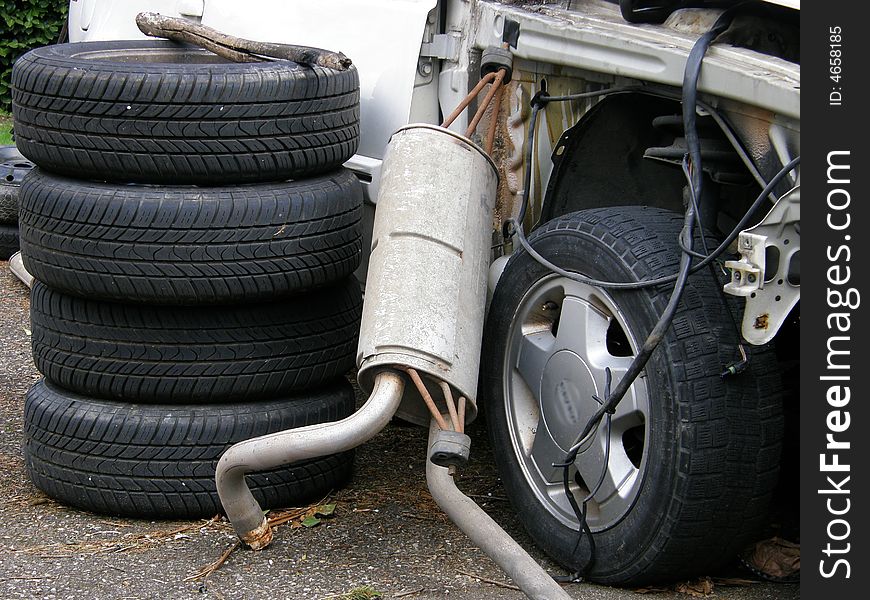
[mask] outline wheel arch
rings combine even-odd
[[[608,96],[591,108],[573,127],[563,133],[554,149],[552,158],[553,166],[543,201],[541,223],[580,209],[635,205],[642,199],[645,205],[680,212],[684,211],[682,190],[686,182],[680,170],[669,164],[644,158],[647,148],[668,144],[665,133],[652,125],[653,118],[680,113],[680,103],[672,99],[636,93]]]

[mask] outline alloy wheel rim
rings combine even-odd
[[[577,527],[577,519],[564,491],[562,467],[552,466],[561,463],[589,418],[601,404],[593,397],[604,397],[605,368],[611,368],[614,386],[620,380],[640,345],[631,332],[624,315],[610,295],[603,290],[551,274],[539,281],[522,297],[510,326],[503,373],[505,411],[513,448],[526,482],[544,508],[566,526]],[[593,532],[615,526],[630,510],[636,500],[646,469],[649,439],[649,398],[643,374],[633,384],[613,415],[610,436],[610,455],[603,484],[588,503],[587,523]],[[606,446],[606,429],[603,422],[584,443],[569,471],[571,491],[579,504],[600,479]]]

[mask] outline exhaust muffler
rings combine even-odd
[[[265,547],[272,540],[269,526],[245,482],[245,474],[349,449],[375,436],[395,414],[420,426],[448,422],[441,416],[449,413],[456,435],[477,415],[476,396],[487,286],[493,213],[499,176],[494,162],[473,142],[445,128],[429,125],[410,125],[393,134],[382,167],[357,358],[359,385],[371,396],[361,409],[344,420],[275,433],[233,445],[220,459],[215,477],[219,496],[228,517],[240,538],[254,549]],[[563,591],[515,542],[452,484],[452,477],[443,466],[430,465],[428,481],[433,494],[458,525],[513,577],[519,576],[530,597],[541,598],[540,589],[546,589],[548,598],[567,598]],[[453,439],[441,441],[440,448],[460,447],[467,458],[467,447]],[[444,452],[431,452],[449,463]],[[460,411],[454,407],[454,396],[460,399]],[[406,385],[408,373],[415,385]]]

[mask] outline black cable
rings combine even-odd
[[[524,221],[527,207],[530,203],[531,185],[534,144],[537,116],[538,112],[545,103],[541,103],[541,92],[532,98],[532,111],[530,117],[526,156],[526,171],[524,175],[524,197],[520,207],[519,214],[514,222],[518,222],[521,228]],[[514,220],[508,220],[509,223]]]
[[[723,302],[723,306],[736,333],[738,341],[736,347],[742,360],[728,364],[720,374],[721,378],[741,373],[747,368],[749,359],[741,340],[742,333],[733,314],[730,309],[728,299],[721,285],[716,286],[719,295]],[[704,254],[699,253],[685,246],[681,239],[679,245],[684,252],[696,258],[706,259],[710,252],[707,246],[700,217],[700,210],[697,196],[688,164],[687,157],[683,157],[682,168],[688,182],[690,202],[694,204],[695,210],[698,215],[698,225]],[[718,277],[715,268],[711,262],[708,266],[712,282],[718,282]]]
[[[597,482],[590,490],[579,505],[571,492],[570,485],[569,470],[574,459],[561,465],[553,465],[563,469],[563,488],[574,513],[580,524],[580,528],[573,554],[577,554],[584,535],[588,538],[590,547],[590,558],[585,567],[586,572],[591,570],[594,565],[595,557],[595,542],[588,524],[586,516],[588,513],[587,504],[599,490],[603,484],[607,471],[606,467],[609,463],[611,444],[611,415],[607,414],[605,418],[606,422],[606,428],[604,466]],[[568,576],[555,576],[555,580],[561,582],[581,582],[583,578],[583,572],[579,570]],[[612,379],[612,373],[609,367],[605,371],[605,381],[603,394],[606,399],[610,394]],[[602,402],[596,395],[592,397],[597,401]]]
[[[673,291],[666,307],[658,321],[614,390],[602,405],[590,419],[579,436],[578,441],[571,449],[571,453],[575,459],[576,454],[585,439],[597,425],[603,416],[607,413],[613,414],[617,405],[643,369],[654,351],[662,340],[673,319],[690,273],[691,259],[690,255],[682,253],[680,265]],[[694,207],[690,204],[685,214],[683,228],[680,235],[684,244],[691,248],[693,237],[695,220]]]
[[[619,86],[604,89],[559,96],[546,96],[546,102],[552,102],[569,101],[593,98],[616,93],[634,92],[644,90],[647,86],[639,84],[633,84],[635,85]]]
[[[589,571],[594,563],[594,539],[586,521],[585,505],[588,499],[583,502],[583,509],[578,505],[569,488],[569,470],[586,440],[606,414],[614,415],[616,407],[642,370],[670,327],[675,315],[689,276],[692,259],[690,255],[683,253],[673,291],[666,307],[658,321],[641,348],[630,364],[623,377],[612,392],[608,390],[610,381],[606,381],[604,402],[589,420],[560,466],[563,468],[563,483],[569,502],[580,524],[578,532],[581,536],[587,535],[590,545],[590,558],[584,568],[578,571],[578,575]],[[689,203],[684,218],[683,228],[680,235],[684,243],[691,248],[695,221],[694,204]]]
[[[571,101],[576,100],[594,98],[613,94],[630,92],[642,90],[645,86],[641,85],[631,85],[629,86],[621,86],[592,91],[560,96],[549,96],[545,89],[537,93],[530,101],[532,108],[529,123],[529,132],[527,137],[526,162],[527,167],[524,176],[524,200],[520,207],[520,211],[515,221],[523,224],[527,207],[531,202],[532,163],[536,130],[537,113],[549,102]]]
[[[733,19],[737,6],[733,9],[727,10],[720,15],[709,30],[698,38],[688,56],[684,74],[682,97],[682,107],[684,131],[691,169],[691,189],[700,194],[703,176],[701,169],[701,147],[699,135],[697,129],[697,91],[701,68],[706,53],[713,41],[729,27]]]
[[[702,247],[704,251],[703,256],[692,249],[687,248],[680,244],[681,249],[685,251],[694,257],[703,259],[709,254],[709,250],[704,232],[703,225],[701,219],[701,212],[696,190],[694,186],[687,154],[683,159],[681,165],[684,174],[687,180],[689,195],[689,202],[693,203],[696,216],[696,223],[698,230]]]
[[[610,414],[605,415],[605,448],[604,463],[606,466],[609,462],[610,448],[610,437],[612,430],[612,419]],[[583,500],[584,505],[589,502],[600,489],[605,479],[606,474],[606,470],[603,470],[596,484]]]
[[[569,470],[586,439],[598,426],[603,416],[614,414],[617,406],[646,365],[671,325],[676,313],[692,268],[692,255],[688,252],[682,252],[678,272],[675,277],[673,290],[666,306],[656,324],[614,390],[610,390],[611,376],[609,368],[606,372],[605,398],[600,407],[588,421],[563,462],[563,483],[567,497],[579,522],[579,535],[588,537],[590,545],[590,557],[586,564],[575,576],[587,573],[593,568],[595,559],[594,540],[587,522],[586,504],[593,494],[589,494],[579,507],[569,487]],[[686,63],[683,90],[683,119],[688,150],[686,171],[690,190],[690,200],[687,204],[680,239],[680,246],[692,251],[696,218],[697,197],[701,195],[703,183],[700,147],[696,118],[697,85],[704,56],[715,38],[728,28],[735,12],[729,9],[719,17],[710,31],[701,36],[692,48]],[[519,236],[522,244],[524,236],[518,227]],[[602,470],[606,472],[607,466],[606,462]],[[530,248],[526,240],[524,247]]]

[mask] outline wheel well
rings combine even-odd
[[[669,145],[674,136],[652,126],[655,118],[680,113],[680,104],[674,100],[639,94],[625,94],[605,98],[583,116],[577,124],[563,133],[553,153],[553,169],[544,200],[541,223],[579,209],[641,204],[682,212],[685,178],[678,167],[643,157],[648,148]]]
[[[634,205],[644,205],[679,212],[685,211],[686,184],[681,164],[687,148],[683,130],[680,102],[672,99],[640,94],[609,96],[587,112],[577,124],[563,133],[553,152],[553,169],[545,195],[541,222],[581,209]],[[741,159],[716,122],[710,116],[699,116],[697,124],[706,184],[705,198],[707,222],[703,226],[715,229],[721,225],[722,211],[742,215],[740,210],[748,207],[758,190]],[[726,215],[725,223],[733,221],[733,215]]]

